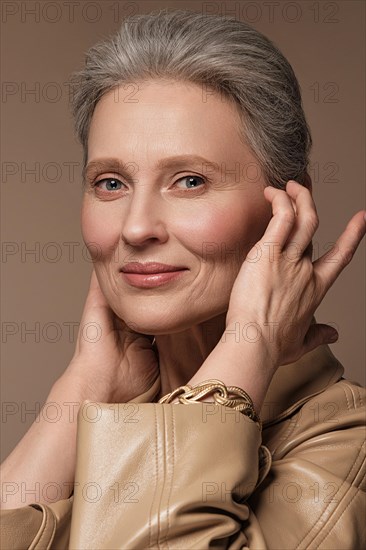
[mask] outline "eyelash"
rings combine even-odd
[[[98,184],[112,180],[113,180],[122,184],[123,184],[123,182],[117,178],[113,177],[108,177],[100,180],[96,181],[91,184],[93,188],[98,186]],[[190,174],[191,175],[184,176],[178,179],[177,182],[178,182],[185,179],[191,178],[195,178],[199,179],[205,184],[209,182],[209,180],[208,179],[201,176]],[[181,189],[180,188],[181,191],[186,192],[191,190],[195,190],[198,188],[196,187],[191,187],[193,188]],[[118,189],[113,191],[109,190],[102,190],[105,192],[109,194],[118,191],[122,189]],[[200,187],[202,186],[197,186]]]

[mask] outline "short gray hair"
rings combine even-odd
[[[105,93],[123,84],[159,78],[190,82],[213,89],[235,103],[238,108],[242,142],[247,144],[259,163],[266,184],[283,189],[290,178],[304,185],[312,141],[311,134],[304,114],[299,83],[290,64],[274,44],[265,36],[245,22],[229,17],[203,14],[186,10],[171,10],[163,9],[144,14],[133,15],[124,20],[115,34],[91,47],[85,55],[85,66],[72,74],[71,80],[74,84],[71,99],[71,107],[76,133],[83,147],[84,155],[84,168],[87,161],[87,146],[90,123],[96,104]]]

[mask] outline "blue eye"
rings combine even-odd
[[[94,183],[93,187],[101,188],[101,191],[108,192],[119,191],[124,185],[121,181],[115,178],[110,177],[108,178],[104,178]],[[202,187],[205,183],[205,179],[202,177],[194,175],[186,176],[179,179],[175,184],[176,185],[179,183],[183,182],[184,187],[178,187],[181,189],[186,190],[195,189],[198,187]],[[102,184],[105,184],[106,188],[102,188]]]
[[[118,179],[112,178],[105,178],[103,179],[98,181],[93,185],[98,186],[102,183],[107,182],[107,191],[115,191],[120,189],[122,187],[117,188],[116,185],[120,184],[121,186],[122,184]],[[112,188],[108,188],[108,185],[112,186],[110,187]]]
[[[179,179],[177,183],[186,180],[188,180],[189,184],[189,187],[185,187],[185,189],[194,189],[200,186],[195,185],[195,180],[201,180],[201,182],[205,183],[204,179],[203,178],[199,176],[192,175],[190,176],[186,176],[184,177]]]

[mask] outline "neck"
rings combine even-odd
[[[178,387],[186,384],[194,375],[208,356],[216,346],[225,330],[226,312],[218,316],[178,333],[159,335],[155,337],[155,342],[159,358],[160,378],[161,384],[158,399],[174,390]]]

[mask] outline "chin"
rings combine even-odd
[[[143,319],[135,314],[128,317],[127,316],[123,317],[130,328],[139,333],[156,336],[158,335],[178,333],[193,326],[191,320],[184,319],[170,319],[166,316],[162,317],[161,311],[159,314],[144,315]]]
[[[125,308],[122,310],[114,309],[117,316],[125,320],[129,327],[139,333],[155,336],[178,333],[188,330],[194,326],[209,320],[215,317],[219,314],[227,311],[227,307],[220,311],[200,311],[187,313],[187,308],[174,306],[168,307],[161,305],[157,308],[148,306],[144,307]],[[181,310],[181,315],[178,314]]]
[[[180,319],[175,316],[170,315],[166,308],[161,307],[157,308],[145,307],[141,307],[141,304],[131,304],[131,307],[125,302],[122,308],[119,304],[114,304],[110,303],[110,307],[119,318],[125,321],[128,326],[133,330],[140,333],[150,335],[160,334],[174,332],[179,332],[181,324]]]

